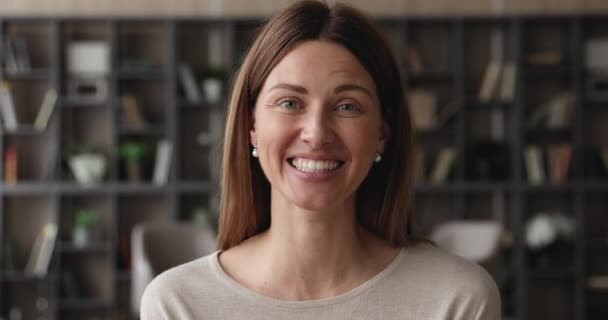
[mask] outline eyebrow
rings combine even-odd
[[[368,95],[368,96],[373,98],[374,96],[371,91],[364,87],[356,84],[344,84],[339,86],[334,89],[334,93],[340,93],[338,92],[353,90],[360,91]]]
[[[285,89],[293,91],[304,94],[308,92],[307,89],[301,86],[291,84],[283,83],[279,83],[269,89],[268,92],[269,92],[275,89]]]
[[[334,89],[334,93],[339,93],[345,91],[353,90],[360,91],[366,94],[371,97],[374,96],[371,91],[364,87],[356,84],[352,84],[344,84],[339,86]],[[293,91],[304,94],[308,93],[307,89],[304,87],[296,85],[285,83],[279,83],[270,88],[268,91],[269,92],[275,89],[285,89]]]

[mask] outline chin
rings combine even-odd
[[[317,193],[313,196],[309,197],[295,197],[291,199],[291,203],[295,206],[304,210],[313,211],[325,211],[327,210],[346,207],[346,200],[336,195],[328,194],[321,196]]]

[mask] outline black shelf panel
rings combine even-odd
[[[120,70],[117,74],[117,78],[120,80],[131,80],[152,81],[160,81],[168,79],[168,74],[162,71],[146,72]]]
[[[35,128],[33,125],[29,124],[19,124],[16,130],[9,131],[5,129],[3,130],[3,134],[7,136],[36,136],[44,134],[47,131],[42,131]]]
[[[185,193],[199,193],[197,192],[206,193],[211,192],[215,189],[212,183],[208,181],[193,181],[191,182],[181,182],[177,184],[177,188],[178,192]]]
[[[412,74],[408,74],[406,79],[409,84],[419,84],[431,82],[452,82],[455,78],[455,73],[452,72],[426,71],[420,73]]]
[[[165,135],[166,129],[164,125],[147,125],[142,128],[138,128],[120,127],[120,135],[139,136],[153,136],[151,137],[161,136]]]
[[[71,299],[62,299],[58,305],[59,309],[73,309],[77,310],[98,309],[109,309],[113,307],[112,302],[105,299],[85,298],[75,298]]]
[[[521,187],[525,192],[536,193],[564,193],[571,192],[577,189],[577,185],[571,184],[550,184],[534,185],[526,184]]]
[[[572,281],[576,273],[574,267],[560,267],[562,268],[540,269],[530,269],[528,272],[528,277],[532,279],[551,279],[567,281]]]
[[[528,64],[523,66],[523,73],[525,77],[529,80],[566,80],[571,77],[572,77],[574,69],[572,66],[563,64],[553,65],[534,65]]]
[[[50,69],[34,69],[27,72],[5,72],[3,77],[7,80],[51,80],[51,73]]]
[[[190,109],[188,108],[205,110],[206,109],[211,110],[218,109],[222,109],[224,108],[224,104],[223,103],[215,104],[210,104],[206,102],[190,102],[185,100],[181,100],[178,104],[178,108]]]
[[[130,270],[121,270],[117,272],[116,271],[115,277],[116,281],[121,282],[127,282],[131,281],[132,277],[131,272]]]
[[[462,191],[463,192],[501,192],[513,190],[512,184],[505,182],[447,182],[449,183],[440,184],[424,183],[415,185],[415,191],[425,193],[453,193]]]
[[[16,272],[10,271],[12,272],[4,272],[0,274],[0,281],[5,282],[42,282],[53,281],[57,280],[57,276],[54,271],[49,271],[47,275],[43,277],[34,276],[30,275],[27,275],[23,272]]]
[[[92,243],[87,245],[83,247],[78,246],[68,242],[62,242],[58,243],[57,250],[61,253],[73,254],[74,253],[103,253],[107,252],[107,253],[111,252],[111,243]]]
[[[473,110],[497,110],[495,109],[504,110],[508,110],[514,107],[512,102],[496,101],[482,102],[475,98],[467,98],[465,104],[465,108]]]
[[[0,185],[0,191],[6,194],[27,194],[52,193],[77,195],[113,193],[153,193],[166,192],[170,186],[164,185],[156,185],[150,182],[132,183],[111,183],[92,185],[81,185],[73,183],[19,183],[15,185],[10,185],[4,184]]]
[[[64,108],[80,108],[85,109],[90,108],[94,109],[103,108],[110,108],[113,103],[113,100],[93,101],[89,101],[83,100],[85,101],[74,100],[67,97],[63,97],[59,99],[58,104],[59,105]]]

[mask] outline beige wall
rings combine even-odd
[[[15,15],[153,15],[167,16],[182,15],[194,15],[215,16],[219,15],[236,16],[262,16],[270,14],[287,5],[298,0],[0,0],[0,16]],[[466,14],[519,13],[541,14],[585,12],[608,12],[608,0],[342,0],[375,15],[429,15]],[[331,4],[336,0],[325,0]]]

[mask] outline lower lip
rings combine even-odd
[[[317,172],[309,172],[301,171],[295,168],[288,163],[287,164],[288,168],[292,170],[297,177],[305,181],[310,182],[324,182],[329,180],[333,178],[337,175],[344,165],[344,163],[336,169],[331,171]]]

